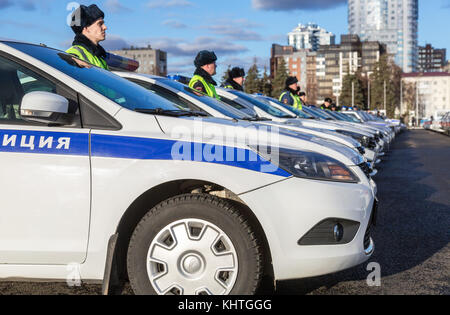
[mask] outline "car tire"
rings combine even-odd
[[[214,196],[205,194],[185,194],[166,200],[149,211],[136,227],[130,242],[127,255],[127,270],[132,289],[138,295],[243,295],[253,295],[257,291],[263,275],[262,250],[251,227],[243,216],[232,203]]]

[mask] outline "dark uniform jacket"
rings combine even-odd
[[[97,56],[97,57],[102,59],[106,59],[107,54],[105,50],[102,46],[98,45],[96,45],[89,40],[88,38],[81,34],[77,34],[74,39],[72,46],[81,46],[87,50],[93,55]]]
[[[244,91],[243,87],[232,79],[227,79],[223,85],[222,86],[222,87],[230,89],[238,90],[243,92]]]
[[[215,80],[213,79],[211,75],[201,68],[197,68],[195,72],[194,71],[194,76],[197,75],[201,76],[206,82],[211,84],[215,86],[217,86],[217,84]],[[194,84],[193,88],[205,94],[207,94],[207,91],[203,84],[199,81]]]
[[[283,103],[284,104],[292,106],[295,104],[296,104],[296,100],[292,97],[292,95],[296,96],[297,95],[297,91],[295,91],[289,88],[287,88],[287,89],[283,91],[280,97],[279,101]],[[298,104],[301,105],[302,105],[302,103]],[[300,100],[299,97],[298,100]]]

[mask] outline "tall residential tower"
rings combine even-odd
[[[314,51],[317,51],[320,45],[331,45],[335,43],[335,35],[318,26],[318,25],[313,23],[309,23],[306,25],[300,24],[292,31],[288,35],[288,45],[293,46],[296,50],[307,49]]]
[[[359,35],[362,41],[378,41],[387,45],[387,52],[392,55],[396,63],[407,73],[417,71],[418,63],[418,0],[349,0],[348,11],[349,33]]]

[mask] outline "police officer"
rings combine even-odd
[[[82,60],[101,68],[108,70],[108,66],[105,60],[107,55],[105,49],[98,43],[106,39],[106,32],[107,28],[104,22],[104,12],[99,9],[95,4],[88,6],[81,5],[78,9],[73,12],[72,17],[71,27],[75,34],[75,37],[71,48],[69,48],[66,52],[73,55]]]
[[[244,91],[243,86],[243,84],[245,80],[245,71],[243,68],[235,67],[228,72],[228,78],[223,85],[224,88],[237,90],[240,91]]]
[[[188,86],[203,93],[213,98],[220,100],[220,98],[217,93],[215,87],[217,84],[212,77],[216,74],[217,65],[216,64],[217,58],[214,52],[205,50],[199,52],[195,59],[194,64],[196,68],[194,75]]]
[[[307,97],[305,92],[300,92],[299,95],[299,97],[301,101],[302,106],[307,106]]]
[[[321,109],[326,110],[332,110],[332,102],[331,98],[327,98],[324,100],[324,104],[321,107]]]
[[[302,105],[301,100],[298,94],[300,90],[300,88],[298,85],[298,79],[292,76],[287,78],[285,86],[286,86],[286,90],[281,94],[279,100],[283,103],[287,105],[289,105],[297,109],[302,110]]]

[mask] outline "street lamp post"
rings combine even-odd
[[[355,83],[356,82],[352,81],[352,107],[356,106],[355,105]]]
[[[417,122],[418,126],[420,126],[419,113],[419,95],[418,82],[416,82],[416,115],[415,113],[416,119],[416,124]]]
[[[403,80],[401,77],[400,86],[400,113],[402,116],[403,104]]]

